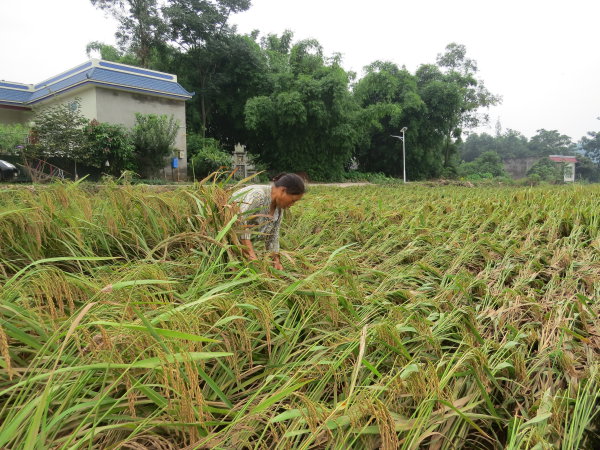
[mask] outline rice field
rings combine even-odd
[[[286,218],[281,238],[284,273],[269,269],[268,258],[250,266],[243,262],[236,237],[236,210],[229,200],[232,189],[208,181],[170,191],[141,186],[62,184],[36,188],[3,188],[0,196],[0,448],[17,449],[416,449],[495,449],[598,448],[600,391],[600,186],[506,187],[485,188],[410,186],[312,187]]]

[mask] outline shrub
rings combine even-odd
[[[539,174],[535,173],[534,173],[527,177],[526,180],[526,184],[528,184],[534,186],[539,184],[542,179]]]
[[[527,174],[528,178],[531,180],[533,175],[537,175],[534,182],[544,181],[552,183],[555,183],[563,181],[563,177],[564,169],[563,165],[556,163],[548,158],[542,158],[530,168]],[[536,180],[538,176],[540,180]]]
[[[88,152],[89,152],[88,165],[99,168],[104,167],[104,172],[118,177],[124,170],[136,170],[135,162],[134,147],[131,141],[131,137],[127,129],[121,125],[101,123],[93,119],[85,129],[85,134]]]
[[[88,156],[85,145],[84,128],[87,123],[81,112],[80,100],[78,98],[71,102],[55,105],[36,111],[34,119],[35,124],[32,130],[32,138],[26,149],[26,155],[38,158],[62,157],[71,159],[77,162],[88,164]]]
[[[138,166],[144,177],[150,178],[166,165],[165,158],[171,155],[174,149],[173,145],[180,125],[173,115],[169,117],[165,115],[147,114],[147,115],[136,113],[136,123],[132,131],[132,141],[135,148],[135,154]]]
[[[458,172],[456,167],[451,165],[450,166],[443,168],[440,174],[441,177],[447,179],[452,179],[457,177],[458,176]]]
[[[596,182],[600,182],[600,164],[595,163],[593,160],[585,156],[578,156],[576,166],[576,175],[579,182],[583,181],[595,183]]]
[[[0,154],[17,154],[19,149],[16,147],[25,145],[29,131],[29,127],[22,124],[0,124]]]
[[[232,164],[232,159],[231,155],[222,149],[218,140],[211,138],[204,138],[197,134],[189,134],[187,142],[187,149],[190,169],[195,177],[202,178],[213,172],[217,171],[223,167],[230,168]]]
[[[500,157],[496,152],[490,151],[482,154],[470,163],[462,163],[458,168],[458,175],[462,177],[466,177],[471,180],[486,179],[497,177],[504,177],[507,175]]]

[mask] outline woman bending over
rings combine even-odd
[[[268,186],[260,185],[254,185],[248,186],[234,193],[233,198],[239,205],[242,216],[241,220],[246,228],[245,232],[240,236],[240,240],[244,247],[244,252],[250,261],[257,259],[252,242],[253,237],[264,239],[266,250],[272,252],[273,265],[277,270],[282,270],[279,253],[279,233],[284,210],[290,207],[303,197],[305,190],[304,180],[298,175],[291,173],[282,173],[273,178],[273,184]],[[250,228],[260,233],[252,235]]]

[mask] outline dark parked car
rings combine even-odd
[[[4,160],[0,160],[0,181],[14,181],[18,174],[18,169],[12,164]]]

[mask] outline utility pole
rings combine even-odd
[[[392,135],[390,135],[391,137],[399,139],[402,141],[403,155],[403,182],[406,183],[406,174],[405,153],[405,133],[407,129],[407,127],[403,127],[400,131],[402,134],[402,136]]]

